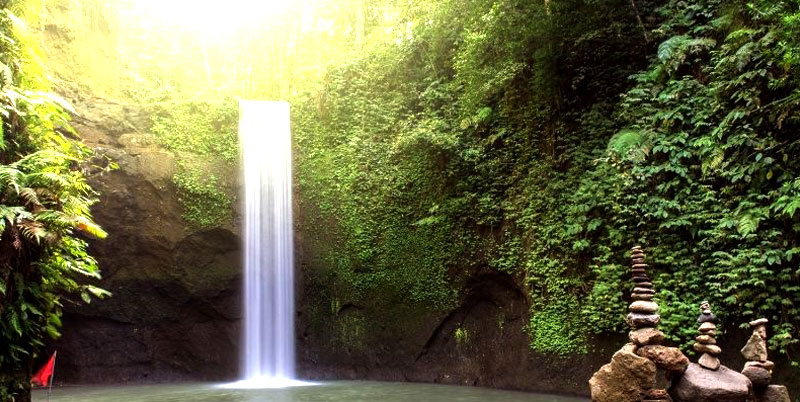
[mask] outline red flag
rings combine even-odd
[[[46,364],[33,376],[31,381],[36,385],[43,386],[43,387],[48,386],[50,380],[54,370],[54,366],[56,357],[56,353],[55,351]]]

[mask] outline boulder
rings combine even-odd
[[[637,353],[639,356],[647,358],[654,362],[658,367],[670,372],[683,372],[689,364],[689,359],[677,348],[660,345],[647,345],[638,349]]]
[[[655,363],[646,358],[638,356],[635,352],[637,347],[633,344],[629,343],[614,354],[610,363],[603,366],[597,371],[589,381],[591,392],[592,402],[639,402],[644,391],[651,389],[655,386],[655,378],[657,369]]]
[[[745,402],[749,400],[752,387],[750,380],[743,375],[724,366],[720,366],[718,370],[714,371],[706,369],[695,363],[690,363],[683,375],[670,388],[669,393],[676,402]]]
[[[764,391],[757,395],[757,402],[791,402],[788,391],[786,387],[781,385],[768,385],[764,390]]]

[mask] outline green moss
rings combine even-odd
[[[237,108],[235,100],[227,100],[219,102],[196,102],[158,104],[154,113],[152,130],[162,145],[176,153],[178,168],[173,178],[182,208],[182,216],[192,229],[210,228],[222,225],[231,220],[234,195],[233,183],[229,182],[225,185],[219,178],[230,174],[237,162],[239,153],[236,128],[238,120]]]

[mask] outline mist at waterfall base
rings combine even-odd
[[[242,380],[221,386],[228,388],[279,388],[314,384],[295,379],[294,320],[294,280],[292,186],[292,161],[289,104],[285,102],[241,100],[239,104],[239,136],[242,149],[244,177],[244,313],[242,361]]]

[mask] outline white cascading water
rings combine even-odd
[[[242,357],[243,380],[229,385],[233,387],[262,388],[280,387],[306,384],[295,380],[294,321],[294,281],[292,189],[292,161],[289,104],[285,102],[241,100],[240,105],[239,133],[243,156],[245,193],[244,252],[244,345]]]

